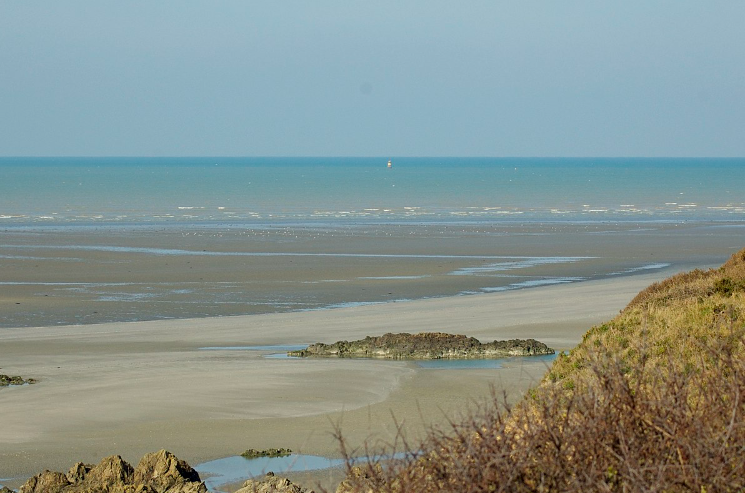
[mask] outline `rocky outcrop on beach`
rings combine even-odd
[[[555,350],[534,339],[516,339],[483,343],[472,337],[436,332],[415,334],[403,333],[395,334],[389,333],[379,337],[368,337],[355,341],[339,341],[329,345],[321,343],[313,344],[302,350],[288,352],[288,356],[301,357],[353,357],[399,359],[471,359],[554,354]]]
[[[20,376],[11,376],[3,374],[0,374],[0,387],[15,385],[34,384],[38,381],[32,378],[25,379]]]
[[[180,460],[168,451],[163,450],[143,456],[135,469],[119,456],[106,457],[97,465],[77,463],[65,474],[59,472],[45,471],[31,478],[20,488],[19,493],[206,493],[207,489],[196,471],[184,461]]]
[[[284,457],[292,454],[292,450],[287,448],[271,448],[269,449],[258,450],[254,449],[248,449],[239,455],[247,459],[251,459],[267,457],[273,458],[280,457]]]
[[[259,480],[249,480],[244,483],[241,489],[238,490],[234,493],[314,493],[313,490],[307,490],[293,483],[286,478],[276,476],[270,472],[263,478]]]

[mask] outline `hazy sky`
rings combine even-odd
[[[206,1],[0,0],[0,155],[275,156],[745,156],[745,1],[689,0],[544,1],[266,0]]]

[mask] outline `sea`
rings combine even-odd
[[[526,221],[683,220],[739,220],[745,218],[745,159],[683,158],[654,159],[627,158],[392,158],[392,168],[386,168],[387,158],[0,158],[0,225],[93,223],[245,223],[375,221],[484,221],[514,219]]]
[[[745,158],[418,158],[385,156],[373,158],[256,158],[72,158],[0,158],[0,327],[179,318],[323,309],[442,296],[461,296],[628,275],[716,266],[745,245]]]

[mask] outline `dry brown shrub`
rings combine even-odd
[[[510,410],[500,399],[446,431],[435,431],[421,447],[421,455],[412,454],[402,460],[386,461],[377,456],[354,469],[350,460],[350,474],[342,490],[350,492],[464,492],[643,491],[742,491],[745,487],[745,361],[739,356],[745,333],[732,334],[737,343],[723,342],[700,347],[700,371],[670,373],[642,363],[629,374],[622,361],[603,351],[593,351],[588,362],[589,371],[571,392],[557,384],[543,385],[528,399]],[[640,345],[638,349],[642,354],[648,349]]]
[[[443,430],[433,430],[424,444],[413,446],[399,437],[387,450],[365,451],[371,460],[356,466],[348,460],[349,474],[340,492],[542,492],[569,491],[612,492],[745,491],[745,249],[719,269],[679,275],[644,290],[615,320],[592,329],[577,349],[557,359],[545,380],[514,408],[507,406],[504,399],[493,395],[491,403]],[[398,460],[384,459],[397,450],[419,450]]]

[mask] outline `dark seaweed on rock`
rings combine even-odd
[[[390,333],[377,337],[369,336],[361,340],[353,341],[339,341],[329,345],[321,343],[314,344],[303,350],[287,352],[289,356],[302,357],[316,356],[321,357],[353,357],[399,359],[472,359],[514,356],[523,356],[553,354],[555,350],[534,339],[517,339],[484,343],[473,337],[436,332],[415,334],[403,333]]]
[[[32,378],[25,379],[20,376],[11,376],[3,374],[0,374],[0,387],[14,385],[35,384],[36,380]]]
[[[280,457],[284,457],[292,454],[292,450],[287,448],[271,448],[269,449],[258,450],[254,449],[248,449],[239,455],[247,459],[251,459],[267,457],[273,458]]]

